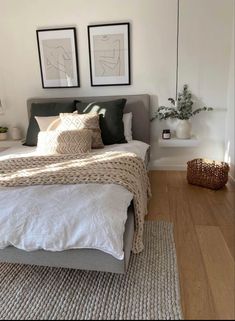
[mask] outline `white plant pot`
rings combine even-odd
[[[7,140],[8,135],[6,134],[8,133],[0,133],[0,141],[4,141]]]
[[[191,138],[192,126],[191,122],[188,120],[179,120],[179,122],[176,128],[176,137],[179,139],[189,139]]]

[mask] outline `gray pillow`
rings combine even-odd
[[[68,102],[62,102],[40,103],[33,103],[31,107],[31,116],[27,133],[26,139],[25,146],[37,146],[38,136],[40,129],[38,124],[35,118],[35,116],[45,117],[52,116],[59,116],[61,112],[62,113],[73,113],[76,109],[74,106],[74,102]]]
[[[100,116],[100,126],[102,139],[104,144],[107,145],[116,144],[127,143],[124,132],[123,114],[126,103],[126,99],[119,99],[116,100],[104,102],[82,103],[84,102],[75,101],[75,105],[77,110],[79,114],[94,112],[97,112]]]

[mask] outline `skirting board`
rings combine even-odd
[[[148,167],[149,170],[160,170],[165,171],[163,170],[176,171],[185,171],[187,168],[187,164],[185,163],[184,165],[183,163],[181,164],[168,163],[168,164],[163,162],[161,163],[156,163],[155,161],[151,161]]]
[[[151,161],[148,167],[149,172],[150,171],[155,170],[165,171],[163,170],[170,171],[183,171],[187,170],[187,164],[181,164],[161,163],[157,163],[153,161]],[[235,185],[235,167],[234,165],[230,165],[231,169],[230,170],[230,178],[233,182]]]
[[[188,168],[184,165],[155,165],[151,166],[150,164],[149,169],[149,171],[155,171],[153,170],[162,171],[186,171],[187,169]]]

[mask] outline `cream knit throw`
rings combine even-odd
[[[122,186],[133,194],[133,201],[135,213],[135,222],[136,228],[133,249],[133,253],[139,253],[144,249],[143,242],[144,218],[147,213],[147,203],[148,199],[151,195],[150,186],[148,177],[144,162],[133,153],[111,152],[100,152],[81,155],[65,155],[39,156],[12,158],[0,161],[0,187],[31,186],[35,185],[74,184],[90,183],[111,184],[117,184]]]

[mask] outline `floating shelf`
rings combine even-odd
[[[166,140],[159,138],[159,146],[164,148],[177,147],[183,148],[188,147],[186,148],[192,147],[196,147],[199,145],[200,141],[196,136],[192,136],[191,139],[179,139],[175,137],[170,138],[172,139]]]

